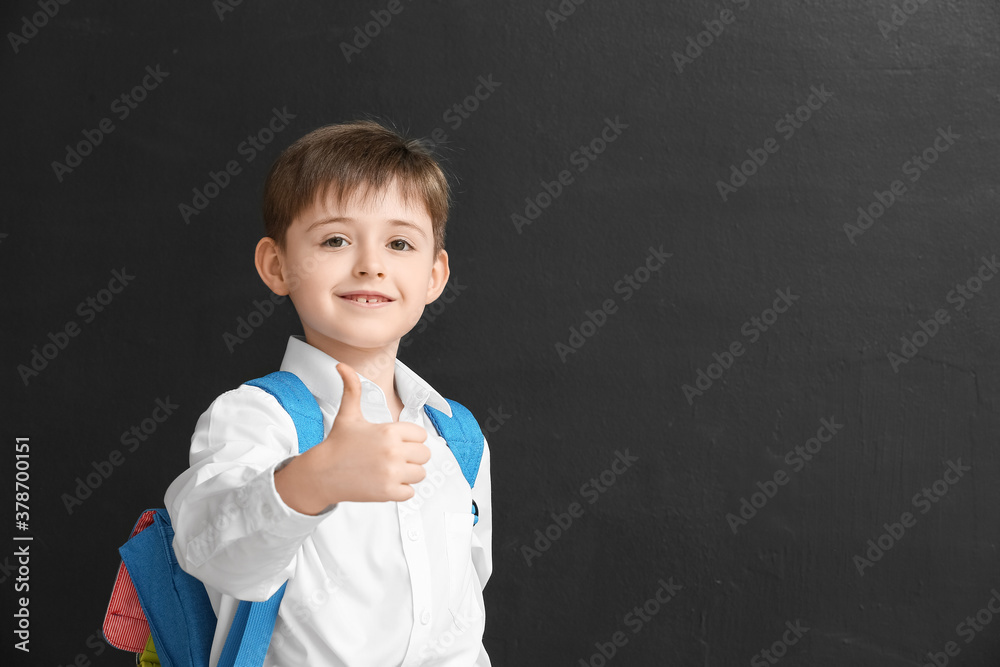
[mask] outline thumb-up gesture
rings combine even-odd
[[[423,466],[430,458],[430,450],[424,443],[428,435],[424,428],[408,422],[370,423],[363,417],[360,404],[361,386],[356,372],[345,363],[338,363],[337,370],[343,379],[344,389],[340,407],[330,431],[323,441],[306,452],[297,456],[274,475],[276,490],[289,507],[306,514],[317,514],[327,507],[342,501],[404,501],[415,495],[411,485],[423,480],[426,474]]]

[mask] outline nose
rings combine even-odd
[[[354,272],[356,276],[366,276],[373,275],[380,278],[385,277],[385,270],[379,254],[378,249],[370,247],[360,249],[356,261],[354,268]]]

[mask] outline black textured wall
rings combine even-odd
[[[321,124],[374,115],[436,142],[453,176],[456,198],[448,234],[454,285],[401,350],[401,358],[442,391],[470,406],[490,432],[496,512],[495,573],[488,587],[488,647],[497,666],[532,665],[996,665],[1000,659],[1000,553],[998,303],[998,4],[941,0],[665,3],[604,0],[238,3],[233,0],[129,3],[9,2],[0,12],[4,104],[0,257],[4,298],[1,576],[4,665],[127,665],[132,657],[106,647],[98,633],[117,564],[116,550],[141,508],[161,505],[163,490],[186,464],[188,439],[199,414],[225,389],[274,369],[297,322],[290,302],[273,303],[252,266],[262,178],[282,147]],[[28,655],[15,648],[22,596],[30,613]],[[16,551],[27,547],[31,558],[19,575]]]

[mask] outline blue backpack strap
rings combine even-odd
[[[240,601],[218,664],[219,667],[258,667],[263,664],[271,639],[278,612],[287,582],[267,600],[260,602]],[[285,371],[279,371],[244,383],[262,389],[275,397],[293,420],[298,437],[299,453],[303,453],[322,441],[324,436],[322,414],[314,397],[301,380],[295,374]]]
[[[303,382],[295,374],[285,371],[276,371],[266,376],[248,381],[244,384],[262,389],[275,397],[292,418],[298,435],[299,453],[303,453],[323,440],[323,416],[315,399]]]
[[[457,460],[470,487],[474,487],[484,451],[484,436],[478,423],[470,411],[462,405],[450,399],[445,399],[451,408],[452,414],[450,418],[442,412],[428,405],[424,406],[426,412],[439,434],[444,439]],[[478,522],[478,508],[474,500],[472,506],[474,524]]]
[[[220,666],[259,666],[263,664],[271,639],[279,608],[287,583],[286,581],[268,600],[261,602],[240,601],[218,664]]]

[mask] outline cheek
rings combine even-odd
[[[306,282],[313,276],[322,265],[320,261],[313,254],[303,254],[294,258],[292,265],[292,272],[298,277],[300,281]]]
[[[310,254],[305,254],[299,257],[293,267],[301,284],[312,290],[327,292],[332,289],[339,282],[343,280],[349,271],[335,258],[321,252]]]

